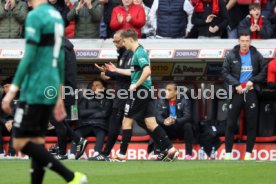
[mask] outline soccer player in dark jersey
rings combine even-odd
[[[148,130],[152,133],[152,137],[156,137],[159,145],[161,145],[161,150],[163,150],[159,156],[158,155],[158,160],[168,161],[172,161],[177,159],[179,153],[172,145],[167,135],[163,129],[157,124],[155,117],[155,107],[154,102],[151,97],[151,88],[152,84],[151,77],[150,61],[147,53],[141,45],[139,45],[137,38],[137,34],[134,29],[128,29],[123,31],[121,35],[123,39],[123,43],[126,49],[130,50],[134,53],[131,62],[131,69],[124,69],[118,68],[111,63],[106,65],[107,69],[110,71],[125,75],[131,76],[131,84],[129,90],[133,92],[133,97],[130,96],[126,103],[122,128],[123,129],[122,140],[119,153],[114,160],[121,161],[126,161],[126,153],[132,134],[132,126],[135,119],[138,122],[144,121]]]
[[[62,17],[56,9],[47,3],[47,0],[30,0],[29,2],[34,9],[28,14],[25,25],[25,34],[26,44],[24,56],[20,62],[13,81],[6,96],[3,100],[2,105],[2,109],[7,113],[11,113],[10,103],[20,88],[20,102],[16,110],[14,120],[13,138],[14,148],[31,157],[31,184],[41,184],[45,173],[45,168],[49,168],[60,175],[70,184],[83,184],[87,183],[87,179],[84,174],[77,172],[72,172],[64,166],[49,153],[47,151],[44,146],[45,142],[44,136],[46,135],[49,119],[54,109],[54,115],[57,121],[63,120],[66,116],[63,101],[61,97],[61,87],[64,81],[64,53],[62,47],[62,41],[64,29]]]

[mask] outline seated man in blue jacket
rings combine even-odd
[[[182,97],[178,98],[177,84],[173,82],[169,82],[165,87],[166,93],[166,99],[160,99],[157,103],[157,108],[158,108],[156,116],[157,121],[162,127],[166,132],[170,139],[174,139],[178,138],[180,139],[184,139],[186,144],[186,153],[185,160],[191,160],[192,154],[193,135],[193,131],[191,121],[192,117],[191,108],[191,103],[190,99],[186,99],[183,95]]]

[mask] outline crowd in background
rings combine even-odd
[[[145,38],[149,39],[158,38],[215,38],[213,39],[223,38],[236,39],[239,31],[240,30],[248,29],[251,33],[253,39],[265,39],[276,38],[276,0],[254,0],[250,1],[238,0],[177,0],[173,1],[161,0],[83,0],[76,1],[64,0],[49,0],[49,3],[56,7],[63,17],[65,28],[65,36],[69,38],[74,38],[78,39],[83,38],[89,39],[90,38],[112,38],[115,32],[122,29],[134,28],[137,31],[139,38]],[[0,9],[0,38],[24,38],[24,22],[28,13],[32,9],[28,5],[26,1],[18,0],[1,0]]]

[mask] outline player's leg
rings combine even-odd
[[[122,142],[120,146],[120,150],[119,154],[118,154],[114,157],[115,161],[125,161],[126,159],[126,153],[128,148],[129,142],[130,144],[132,134],[133,120],[132,118],[125,117],[123,118],[122,129]]]
[[[242,105],[244,101],[244,96],[240,94],[235,93],[234,92],[233,97],[228,106],[227,121],[225,137],[225,145],[226,149],[225,160],[230,160],[232,156],[232,148],[234,140],[234,134],[237,128],[237,122],[241,109]]]
[[[128,146],[131,140],[133,123],[135,118],[137,120],[144,112],[144,108],[142,107],[143,101],[138,98],[137,99],[137,94],[138,93],[134,92],[132,97],[127,100],[124,111],[124,116],[122,124],[122,142],[120,146],[120,150],[119,154],[115,155],[114,159],[116,160],[114,161],[125,161],[126,159],[126,154]]]
[[[58,154],[57,152],[56,158],[65,159],[66,159],[67,155],[66,154],[67,138],[67,130],[66,126],[65,126],[63,121],[61,122],[55,122],[57,121],[53,118],[52,117],[50,121],[53,126],[55,126],[55,131],[58,139],[58,143],[57,144],[59,149],[58,150]]]
[[[249,160],[251,159],[251,155],[255,142],[257,129],[258,119],[258,114],[259,108],[258,97],[255,91],[254,90],[250,90],[247,94],[246,97],[246,101],[244,105],[245,113],[245,118],[247,125],[246,124],[247,129],[247,133],[246,150],[246,154],[244,158],[245,160]]]
[[[48,124],[49,118],[52,113],[52,106],[40,105],[34,105],[20,104],[16,111],[15,116],[15,120],[13,132],[13,145],[16,151],[20,151],[29,156],[35,161],[33,167],[37,170],[34,172],[39,172],[42,179],[44,174],[43,174],[41,169],[37,169],[40,163],[40,167],[48,168],[58,173],[68,182],[74,181],[76,177],[79,180],[83,179],[83,180],[87,179],[85,175],[78,173],[74,173],[68,169],[57,160],[45,149],[44,144],[44,137],[47,131]]]
[[[155,109],[155,105],[154,100],[151,100],[150,97],[144,107],[145,110],[144,115],[145,119],[145,123],[150,132],[152,132],[151,135],[154,138],[155,142],[161,150],[161,152],[158,157],[157,160],[170,161],[177,159],[179,152],[173,146],[167,134],[161,126],[159,125],[158,124],[155,117],[156,112]]]
[[[42,138],[14,138],[13,142],[15,150],[17,151],[21,151],[25,154],[30,156],[32,160],[32,171],[31,175],[32,179],[30,180],[35,181],[41,181],[43,180],[44,172],[45,172],[43,168],[48,168],[56,172],[64,178],[67,182],[72,181],[74,177],[74,173],[68,169],[64,166],[57,160],[45,149],[44,144],[44,139]]]
[[[145,119],[145,123],[150,132],[152,132],[151,136],[155,137],[156,143],[160,148],[162,152],[159,155],[157,159],[157,160],[168,161],[173,161],[178,158],[179,153],[173,146],[167,134],[160,125],[157,124],[156,119],[155,117],[148,117],[146,118]]]

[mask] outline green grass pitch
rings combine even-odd
[[[63,161],[64,164],[75,171],[80,171],[88,175],[89,184],[276,184],[276,162],[243,161],[178,161],[171,163],[148,161],[129,161],[125,163],[112,163],[102,162],[80,161]],[[24,160],[0,160],[0,184],[29,184],[30,182],[29,171],[30,161]],[[44,184],[62,184],[67,183],[60,177],[48,169],[44,179]]]

